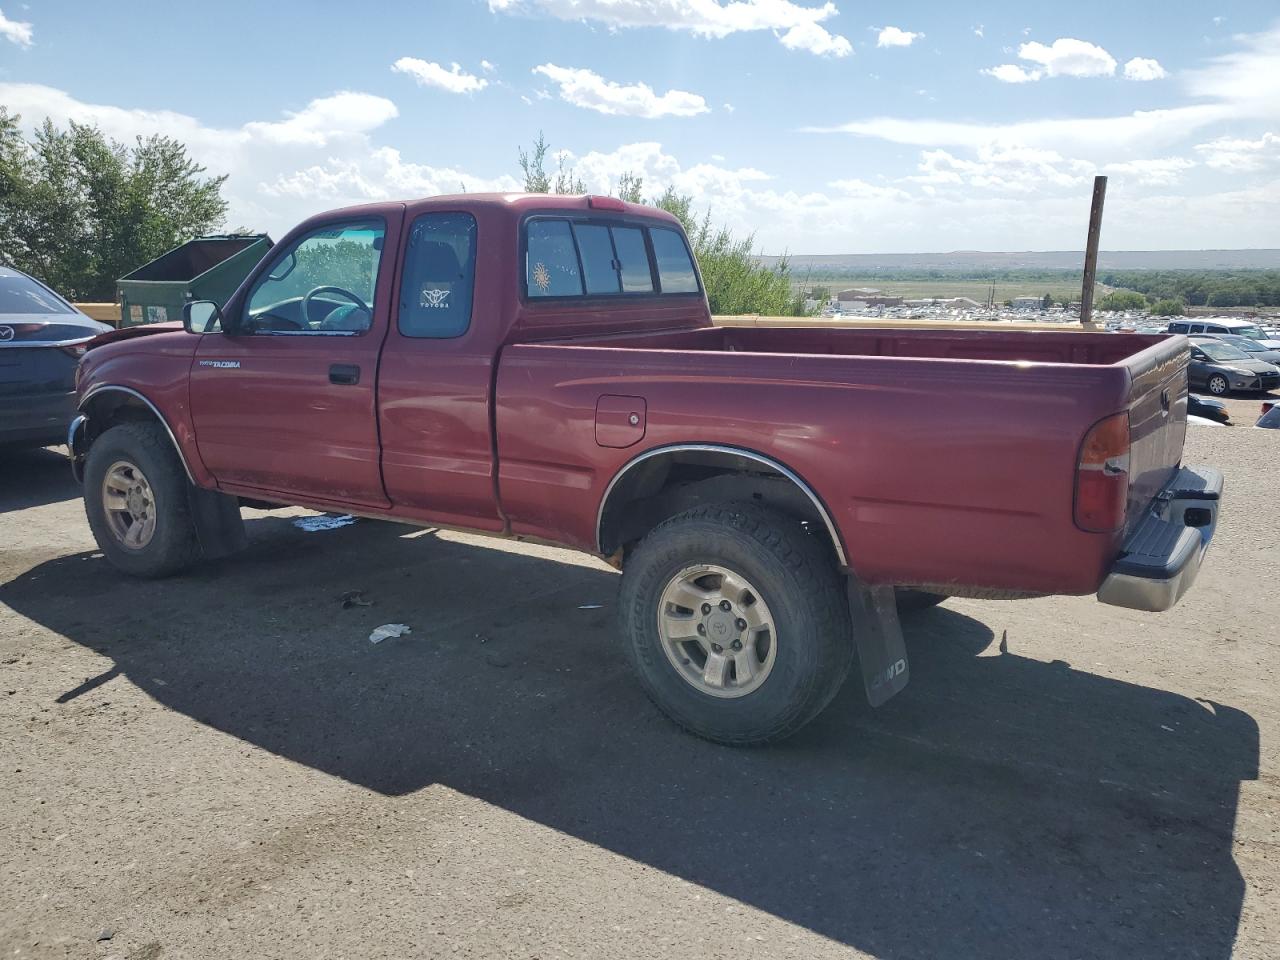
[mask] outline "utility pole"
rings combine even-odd
[[[1085,255],[1080,317],[1081,325],[1087,329],[1096,329],[1092,319],[1092,310],[1100,232],[1107,181],[1107,176],[1095,176]]]

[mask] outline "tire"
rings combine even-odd
[[[111,564],[129,575],[155,579],[173,574],[194,564],[202,553],[190,511],[188,495],[189,481],[166,432],[157,424],[129,423],[107,429],[91,446],[85,463],[84,497],[87,519],[99,547]],[[109,473],[112,477],[112,500],[129,505],[119,509],[108,509],[106,488]],[[123,485],[132,491],[122,498],[118,492]],[[131,535],[139,542],[126,544]],[[129,509],[139,510],[136,517]]]
[[[896,602],[899,613],[917,612],[935,606],[948,599],[948,595],[901,587],[896,589]]]
[[[625,651],[649,698],[676,723],[698,736],[727,745],[748,745],[779,741],[799,731],[831,701],[846,678],[854,654],[844,585],[829,551],[792,519],[750,503],[700,505],[653,528],[628,558],[620,587],[620,624]],[[734,665],[722,673],[724,687],[714,692],[705,679],[712,661],[711,636],[734,624],[743,631],[736,642],[747,646],[734,654],[727,643],[719,647]],[[712,603],[694,606],[668,603],[672,596],[684,596],[683,584],[710,592]],[[670,642],[671,631],[658,622],[674,623],[677,617],[687,624],[681,630],[701,629],[702,635],[680,644]],[[722,615],[716,591],[736,598]],[[745,655],[751,661],[746,671],[737,668]],[[759,619],[767,619],[770,627],[755,629]]]
[[[1215,374],[1210,377],[1207,382],[1207,388],[1212,395],[1219,396],[1225,396],[1229,391],[1229,382],[1225,376],[1220,374]]]

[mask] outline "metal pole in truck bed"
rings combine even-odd
[[[1092,310],[1099,240],[1107,180],[1107,176],[1095,176],[1085,257],[1080,316],[1082,326],[1093,329]]]

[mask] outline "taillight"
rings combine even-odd
[[[1076,478],[1074,517],[1077,527],[1092,532],[1110,532],[1121,528],[1124,522],[1129,482],[1129,463],[1130,437],[1128,413],[1119,413],[1101,420],[1090,429],[1081,445]]]
[[[87,340],[81,342],[58,346],[57,349],[78,360],[84,356],[87,348]]]

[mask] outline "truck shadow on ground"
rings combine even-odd
[[[192,575],[160,583],[127,580],[90,554],[55,558],[0,588],[0,603],[114,660],[114,668],[57,698],[66,710],[119,671],[161,704],[274,753],[393,798],[438,782],[883,958],[980,957],[1229,957],[1245,890],[1231,851],[1239,782],[1257,776],[1258,728],[1243,712],[998,651],[987,626],[942,606],[907,622],[914,677],[905,693],[876,712],[866,707],[855,679],[818,722],[783,746],[754,750],[724,749],[681,734],[650,706],[627,672],[613,637],[614,575],[601,569],[369,523],[311,535],[269,517],[251,522],[250,551]],[[372,646],[369,629],[387,621],[411,623],[413,634]],[[361,588],[375,606],[340,609],[340,594]]]
[[[0,446],[0,514],[74,499],[81,496],[81,489],[74,480],[63,448],[28,448]]]

